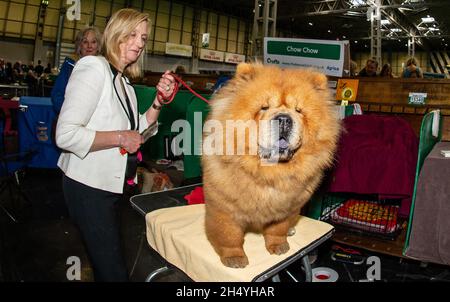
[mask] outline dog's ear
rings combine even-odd
[[[328,89],[328,80],[326,76],[326,75],[323,74],[318,72],[311,72],[309,76],[309,78],[315,88],[320,90],[324,90]]]
[[[246,80],[250,80],[253,79],[256,73],[257,66],[255,64],[247,63],[241,63],[237,66],[236,73],[236,77]]]

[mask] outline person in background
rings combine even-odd
[[[184,66],[180,65],[178,65],[175,70],[175,74],[180,75],[182,75],[186,73],[186,70]]]
[[[31,60],[28,66],[27,67],[29,71],[30,69],[34,70],[34,62],[32,61]]]
[[[357,63],[353,60],[350,60],[350,77],[354,77],[358,76],[358,75],[357,71],[358,67]]]
[[[22,66],[21,61],[17,61],[13,66],[13,81],[16,82],[23,82],[24,78],[24,74],[22,69],[21,66]]]
[[[407,60],[406,65],[402,74],[402,77],[405,78],[423,78],[423,74],[422,71],[418,65],[416,59],[412,57]]]
[[[225,86],[230,79],[231,77],[228,75],[220,75],[212,89],[213,92],[212,93],[213,95],[217,93],[223,86]]]
[[[51,72],[51,65],[52,64],[48,63],[46,68],[44,70],[45,75],[46,74],[50,74]]]
[[[2,83],[6,82],[6,64],[3,58],[0,58],[0,83]]]
[[[54,110],[56,114],[59,114],[64,100],[65,90],[70,76],[77,60],[89,55],[97,55],[101,47],[101,35],[98,29],[94,27],[88,27],[78,31],[75,42],[75,58],[66,57],[60,71],[58,76],[55,81],[51,94],[51,98]]]
[[[28,65],[24,64],[21,64],[21,68],[24,74],[28,74],[26,73],[28,72],[30,68],[29,69]]]
[[[41,63],[41,60],[38,60],[38,64],[35,66],[34,71],[36,73],[37,77],[40,77],[44,71],[44,68]]]
[[[366,60],[366,64],[365,66],[358,74],[359,77],[373,77],[377,76],[378,62],[373,58]]]
[[[392,68],[390,64],[389,63],[385,63],[387,64],[384,64],[379,75],[380,77],[395,78],[395,77],[392,72]]]
[[[25,83],[27,84],[28,88],[28,92],[30,96],[38,96],[38,85],[39,81],[37,75],[34,70],[33,68],[28,68],[28,69],[25,75]]]
[[[136,179],[137,159],[138,150],[143,142],[142,132],[157,121],[162,105],[156,97],[148,110],[143,115],[139,114],[136,94],[127,77],[138,78],[142,73],[141,68],[149,32],[149,15],[133,9],[121,9],[112,15],[104,30],[102,56],[85,56],[77,62],[67,85],[64,102],[59,117],[56,130],[56,144],[64,150],[57,163],[64,173],[63,180],[63,191],[70,215],[80,230],[93,266],[96,281],[128,281],[128,275],[122,251],[117,206],[130,179]],[[157,91],[163,98],[168,99],[174,91],[175,80],[167,70],[160,79],[156,87]]]
[[[6,64],[5,73],[5,82],[9,84],[12,83],[14,83],[16,78],[15,75],[15,73],[11,62],[7,62]]]

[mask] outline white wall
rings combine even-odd
[[[33,57],[34,45],[30,44],[17,43],[13,42],[0,41],[0,57],[4,59],[8,62],[14,63],[17,61],[21,61],[27,64],[31,61]]]
[[[25,64],[29,64],[33,60],[34,50],[34,44],[16,42],[4,41],[0,41],[0,58],[4,58],[6,62],[10,62],[13,64],[18,61],[20,61]],[[53,65],[53,60],[52,58],[48,61],[47,54],[54,53],[54,47],[44,45],[42,49],[40,54],[38,54],[38,59],[42,60],[42,65],[46,66],[48,62],[49,62]],[[36,65],[37,61],[33,63]]]
[[[155,56],[147,55],[144,61],[144,70],[148,71],[157,72],[163,72],[166,70],[170,70],[174,71],[177,66],[180,65],[184,66],[186,71],[190,73],[191,62],[191,58],[164,56]]]
[[[186,71],[189,73],[196,73],[191,69],[192,63],[192,58],[177,57],[171,56],[167,56],[147,55],[144,61],[144,70],[155,72],[163,72],[166,70],[170,70],[174,71],[177,66],[180,65],[184,66]],[[234,72],[236,68],[236,65],[217,62],[198,60],[198,70],[205,70]]]

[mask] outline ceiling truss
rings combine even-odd
[[[402,30],[402,35],[396,33],[395,38],[414,37],[417,43],[427,48],[428,43],[427,38],[437,36],[433,33],[424,31],[406,17],[405,11],[416,11],[425,9],[431,6],[441,6],[445,5],[450,6],[450,1],[435,1],[429,3],[423,0],[381,0],[380,7],[382,15],[398,28]],[[307,2],[305,6],[301,7],[299,10],[278,16],[279,20],[293,19],[297,18],[306,17],[330,15],[340,15],[357,16],[361,17],[365,16],[369,19],[370,12],[373,8],[375,4],[375,0],[359,1],[363,5],[354,5],[355,1],[343,0],[316,0]],[[382,39],[392,39],[392,35],[385,34]],[[370,39],[368,30],[368,36],[364,37],[354,37],[360,39]]]

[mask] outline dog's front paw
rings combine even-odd
[[[280,244],[273,244],[268,246],[267,249],[271,255],[272,254],[281,255],[287,252],[290,248],[288,241]]]
[[[242,268],[246,267],[249,263],[248,258],[245,256],[235,256],[233,257],[222,257],[221,260],[224,265],[228,267],[235,268]]]
[[[292,236],[296,234],[296,230],[295,227],[290,227],[288,231],[287,236]]]

